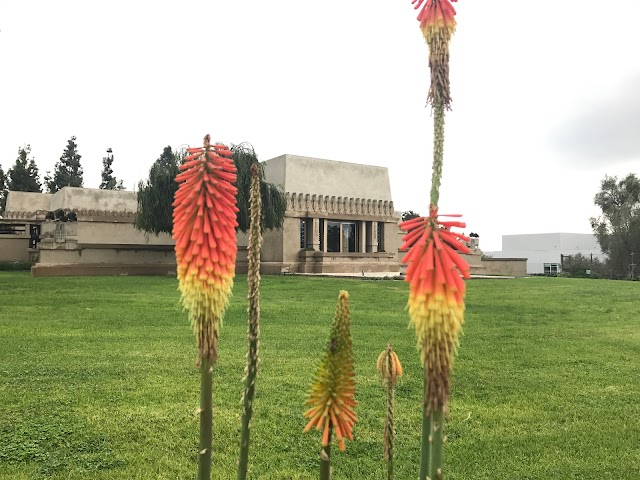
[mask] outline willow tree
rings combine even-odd
[[[6,177],[1,165],[0,166],[0,218],[3,214],[5,209],[6,203],[6,198],[8,193],[6,186]]]
[[[184,151],[173,151],[170,146],[166,146],[160,157],[155,161],[150,170],[148,180],[138,183],[138,210],[135,221],[135,226],[140,230],[157,235],[161,233],[172,233],[173,198],[178,187],[175,179],[179,171],[179,167],[185,157]],[[263,169],[259,163],[254,148],[247,143],[232,146],[233,159],[237,170],[237,206],[239,210],[237,215],[238,229],[244,232],[248,231],[250,222],[249,206],[251,179],[251,165],[256,164],[260,167],[260,187],[262,203],[262,228],[271,230],[282,227],[286,205],[284,193],[279,186],[266,182]]]

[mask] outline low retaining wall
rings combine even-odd
[[[363,271],[368,272],[399,272],[399,265],[396,256],[392,254],[383,252],[371,253],[335,253],[312,251],[302,251],[299,255],[300,262],[294,271],[293,264],[290,268],[292,272],[305,273],[358,273]]]
[[[33,277],[66,276],[85,276],[140,275],[176,275],[176,265],[166,264],[91,264],[87,263],[83,264],[44,264],[40,263],[32,267],[31,272]]]
[[[501,275],[508,276],[523,277],[527,275],[527,258],[488,258],[484,257],[481,262],[481,268],[472,272],[476,274],[487,275]]]

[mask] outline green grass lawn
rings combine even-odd
[[[164,277],[31,278],[27,273],[0,272],[0,479],[194,479],[197,468],[199,374],[195,366],[195,342],[185,314],[179,309],[176,279]],[[552,278],[508,280],[480,280],[468,282],[466,326],[455,368],[446,453],[446,479],[640,479],[640,283]],[[397,479],[417,479],[422,385],[420,362],[404,308],[408,289],[403,282],[269,276],[262,281],[261,358],[253,420],[250,477],[254,479],[316,479],[320,436],[316,431],[304,435],[303,400],[325,345],[339,289],[350,291],[359,421],[345,453],[333,452],[334,479],[385,479],[382,442],[385,396],[375,372],[376,357],[390,339],[405,366],[405,376],[397,390]],[[221,332],[220,359],[214,374],[214,479],[235,479],[246,337],[246,277],[240,276]]]

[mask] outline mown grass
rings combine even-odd
[[[175,278],[156,277],[32,278],[26,273],[0,273],[0,479],[195,479],[198,423],[195,413],[199,396],[199,376],[194,364],[194,340],[184,314],[179,309]],[[469,281],[467,322],[456,366],[446,449],[446,479],[639,479],[640,475],[640,331],[638,283],[552,278]],[[402,282],[290,277],[263,277],[261,358],[250,454],[250,478],[284,480],[317,478],[319,433],[303,434],[303,401],[325,343],[339,288],[350,291],[359,407],[355,441],[348,444],[346,453],[333,452],[334,479],[383,479],[385,470],[382,455],[384,393],[375,374],[375,360],[390,339],[407,370],[397,392],[396,422],[397,428],[396,479],[417,479],[420,434],[421,368],[404,307],[408,288]],[[214,373],[214,479],[234,479],[238,448],[241,386],[246,345],[245,278],[239,276],[222,332],[220,359]]]

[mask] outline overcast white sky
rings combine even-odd
[[[249,0],[165,1],[0,1],[0,163],[6,171],[16,160],[18,148],[29,143],[42,174],[52,169],[72,135],[77,136],[87,187],[99,186],[101,160],[108,146],[115,152],[114,172],[131,190],[167,145],[199,144],[205,132],[226,143],[252,142],[261,160],[287,153],[388,167],[396,209],[426,212],[431,168],[432,122],[425,102],[429,79],[427,53],[410,0],[360,1]],[[470,232],[479,232],[483,250],[500,250],[502,234],[554,232],[590,233],[588,217],[597,213],[592,201],[603,176],[640,172],[640,6],[639,0],[558,0],[550,2],[499,0],[462,0],[456,4],[458,29],[451,46],[452,111],[447,116],[444,175],[440,211],[464,214]]]

